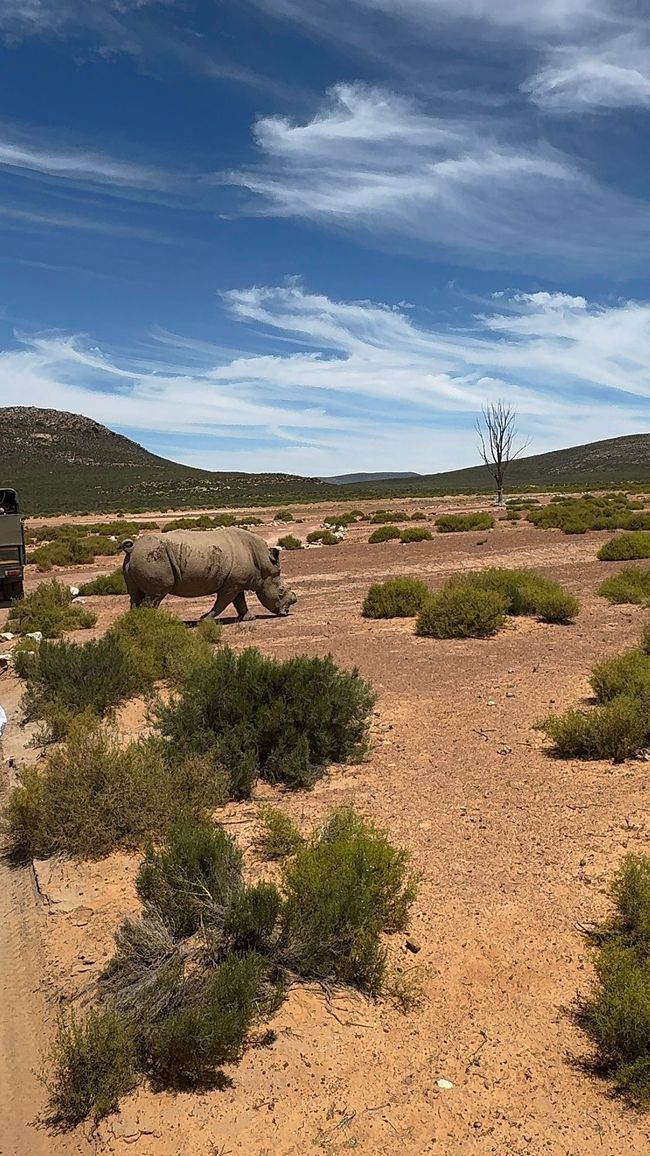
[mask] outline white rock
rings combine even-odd
[[[4,632],[0,634],[0,638],[4,641],[10,641],[14,639],[15,635],[11,632]]]
[[[449,1090],[454,1088],[454,1084],[450,1081],[444,1078],[441,1078],[436,1081],[438,1087],[442,1089]]]
[[[43,641],[43,634],[39,630],[35,632],[28,632],[25,637],[33,640],[39,643]]]
[[[4,731],[7,724],[7,717],[4,709],[0,705],[0,739],[2,736]]]
[[[70,592],[74,598],[78,596],[80,591],[78,587],[74,586],[71,585],[69,588]]]

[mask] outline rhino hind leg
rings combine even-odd
[[[254,615],[249,611],[244,592],[242,592],[234,598],[233,603],[237,612],[240,622],[245,621],[250,621],[254,620]]]

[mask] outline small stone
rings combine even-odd
[[[421,944],[417,940],[410,936],[405,943],[406,948],[414,954],[418,954],[421,949]]]
[[[491,699],[490,698],[487,702],[487,706],[492,707],[496,706],[497,704],[495,700]]]
[[[515,697],[515,693],[512,691],[507,691],[506,694],[506,698],[513,698]]]
[[[509,755],[512,751],[512,747],[505,745],[497,748],[497,753],[504,756]]]
[[[444,1078],[441,1078],[436,1081],[438,1087],[445,1090],[449,1090],[454,1088],[454,1084],[450,1081]]]
[[[13,633],[9,631],[5,631],[7,632],[0,633],[0,638],[4,641],[11,641],[16,637]]]

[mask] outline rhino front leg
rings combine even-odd
[[[238,592],[231,586],[224,586],[219,592],[212,608],[207,613],[202,616],[201,620],[209,618],[215,618],[219,616],[227,606],[234,602],[238,596]]]
[[[239,622],[246,621],[250,621],[254,620],[254,615],[249,611],[244,592],[241,592],[234,598],[233,602],[239,618]]]

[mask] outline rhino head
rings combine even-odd
[[[282,580],[279,575],[268,577],[256,591],[257,596],[264,607],[278,616],[286,616],[289,612],[290,607],[297,603],[297,596]]]
[[[263,606],[271,612],[279,616],[285,616],[289,613],[289,609],[297,602],[297,595],[283,582],[280,571],[280,561],[281,547],[271,547],[269,551],[270,573],[264,578],[255,592]]]

